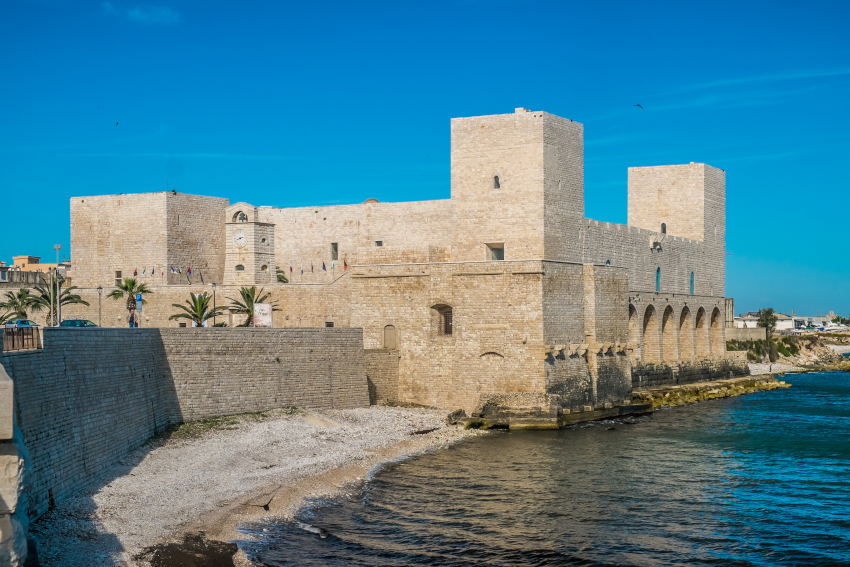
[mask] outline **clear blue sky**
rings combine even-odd
[[[0,201],[4,228],[0,242],[0,260],[22,253],[54,258],[53,243],[69,249],[69,197],[82,195],[176,190],[276,206],[449,198],[449,118],[511,112],[518,105],[567,117],[585,124],[586,216],[625,224],[627,166],[704,162],[727,170],[727,296],[735,297],[737,312],[769,306],[785,310],[850,312],[848,252],[850,93],[850,3],[788,2],[401,2],[180,2],[5,0],[0,5]]]

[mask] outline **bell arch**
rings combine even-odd
[[[722,317],[719,309],[715,307],[711,314],[710,325],[710,336],[711,354],[721,354],[726,351],[723,337],[723,330]]]
[[[660,363],[662,360],[662,356],[660,340],[660,327],[657,314],[654,306],[650,304],[645,310],[643,324],[643,338],[642,351],[644,363]]]
[[[695,355],[694,321],[689,309],[687,306],[682,309],[679,322],[679,347],[681,360],[692,360]]]
[[[664,311],[662,319],[662,357],[665,362],[669,363],[673,363],[677,362],[679,358],[678,347],[678,336],[674,313],[672,307],[668,305]]]
[[[702,307],[700,307],[697,312],[695,319],[695,340],[696,352],[698,357],[706,357],[710,356],[710,346],[708,324],[706,310]]]

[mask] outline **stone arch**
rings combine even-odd
[[[706,310],[702,307],[700,307],[697,312],[695,320],[695,340],[696,352],[698,357],[708,357],[710,354],[710,346],[708,324]]]
[[[662,319],[662,356],[664,361],[668,363],[673,363],[677,362],[679,358],[677,329],[674,312],[672,307],[668,305],[664,311]]]
[[[723,336],[723,327],[721,314],[719,309],[715,307],[711,314],[710,327],[710,336],[711,354],[722,354],[725,350],[725,346]]]
[[[232,217],[232,222],[246,222],[248,221],[248,217],[244,211],[240,210],[234,213]]]
[[[660,340],[660,327],[657,314],[654,306],[650,304],[645,311],[643,323],[643,339],[642,352],[644,363],[660,363],[662,360],[662,356]]]
[[[684,307],[681,313],[679,323],[679,348],[681,360],[691,360],[695,357],[694,330],[694,320],[688,307]]]

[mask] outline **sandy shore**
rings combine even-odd
[[[178,540],[183,534],[203,530],[209,538],[223,541],[246,538],[235,530],[238,523],[266,517],[290,517],[306,498],[331,495],[346,488],[380,462],[442,446],[482,433],[445,425],[445,410],[375,407],[370,408],[289,414],[274,411],[264,416],[247,416],[216,422],[210,430],[151,443],[132,452],[99,481],[73,497],[61,502],[29,528],[37,547],[41,567],[102,566],[148,566],[151,553],[142,552],[154,544]],[[431,427],[438,430],[425,434],[411,434]],[[240,551],[237,564],[248,565]],[[261,507],[274,495],[267,511]]]

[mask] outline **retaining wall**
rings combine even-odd
[[[766,340],[766,328],[726,328],[726,340]]]
[[[332,329],[64,329],[46,328],[43,351],[0,354],[0,361],[14,382],[16,420],[32,459],[27,465],[30,518],[43,514],[50,504],[78,491],[125,455],[168,425],[197,419],[290,406],[337,408],[368,406],[369,401],[360,328]]]
[[[366,349],[365,354],[366,371],[369,393],[370,403],[374,405],[379,403],[398,402],[399,351],[389,349]]]
[[[749,375],[749,367],[746,361],[723,359],[708,360],[692,363],[684,363],[674,366],[663,364],[638,364],[632,367],[632,386],[634,390],[646,389],[666,386],[696,383],[745,376]]]

